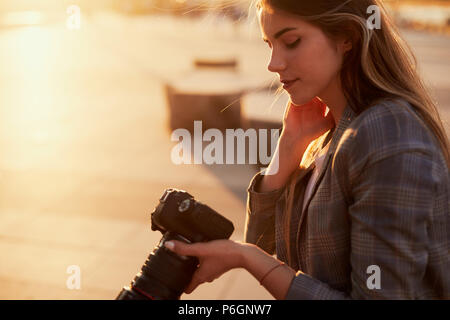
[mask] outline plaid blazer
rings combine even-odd
[[[289,288],[286,299],[450,299],[449,237],[450,233],[450,178],[449,171],[437,141],[409,104],[402,100],[385,100],[356,115],[348,105],[335,128],[319,138],[319,146],[331,136],[330,144],[325,160],[305,209],[301,210],[306,186],[314,165],[314,155],[317,150],[308,149],[303,157],[300,168],[301,172],[296,181],[295,196],[290,230],[284,230],[283,215],[285,204],[284,188],[260,194],[255,187],[263,177],[260,171],[252,180],[248,189],[245,241],[255,244],[272,255],[276,252],[278,259],[287,262],[284,234],[289,231],[291,242],[291,255],[294,259],[290,266],[298,271]],[[379,287],[374,287],[376,276],[380,280]]]

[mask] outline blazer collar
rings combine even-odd
[[[356,114],[348,104],[347,104],[346,108],[345,108],[337,125],[333,134],[330,147],[328,151],[329,154],[333,154],[336,150],[340,140],[343,134],[353,120],[356,116]]]

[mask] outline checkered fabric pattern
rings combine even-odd
[[[257,245],[272,255],[276,253],[280,260],[287,262],[284,234],[289,231],[293,261],[290,266],[298,271],[290,286],[286,299],[450,299],[449,239],[450,235],[450,175],[442,153],[434,136],[405,100],[385,100],[356,115],[348,105],[334,130],[324,134],[320,139],[331,137],[331,142],[312,194],[302,212],[305,188],[314,166],[314,155],[317,150],[309,150],[302,160],[294,194],[295,198],[290,230],[284,230],[283,215],[286,202],[284,188],[264,193],[257,192],[257,185],[263,177],[260,171],[252,180],[248,189],[245,241]],[[380,289],[368,285],[372,265],[379,266]]]

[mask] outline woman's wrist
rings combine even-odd
[[[255,277],[256,280],[263,286],[277,299],[284,299],[288,291],[292,281],[295,276],[295,271],[285,264],[267,253],[255,245],[246,243],[243,243],[240,251],[242,258],[242,267]]]
[[[283,130],[280,136],[279,141],[279,147],[280,151],[289,151],[287,154],[291,155],[296,154],[301,154],[302,155],[308,146],[310,142],[306,139],[303,139],[299,138],[298,133],[292,133],[288,131]]]
[[[253,246],[251,244],[237,241],[236,243],[235,241],[236,247],[236,252],[235,250],[236,259],[238,263],[237,267],[240,268],[247,269],[248,267],[248,257],[250,253],[249,246]]]
[[[253,247],[257,247],[255,245],[247,243],[240,243],[239,257],[240,265],[240,266],[248,271],[249,271],[249,263],[251,260],[252,253],[251,251],[256,249]]]
[[[242,246],[240,251],[241,261],[241,267],[245,269],[251,273],[258,278],[255,273],[255,269],[263,264],[272,263],[268,260],[276,260],[268,254],[263,250],[257,246],[253,244],[249,243],[241,243]]]
[[[260,183],[257,192],[269,192],[283,187],[287,182],[292,173],[299,165],[308,145],[307,141],[299,141],[290,136],[282,135],[279,141],[273,157],[265,175]]]

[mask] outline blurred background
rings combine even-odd
[[[232,239],[242,241],[245,218],[246,189],[251,178],[262,164],[174,165],[171,155],[176,142],[171,140],[173,130],[180,127],[190,128],[193,119],[202,119],[204,128],[279,128],[287,96],[276,94],[277,80],[266,69],[270,51],[261,39],[253,7],[249,9],[249,1],[153,0],[0,0],[0,299],[113,299],[124,285],[131,281],[161,237],[161,233],[150,230],[150,214],[165,188],[172,187],[187,190],[197,199],[209,205],[234,223],[235,229]],[[384,1],[417,57],[419,68],[437,102],[448,133],[450,133],[450,1],[399,1]],[[233,270],[212,283],[202,284],[192,295],[183,295],[181,299],[272,299],[259,283],[243,270]],[[67,267],[76,265],[81,272],[81,287],[73,290],[66,284],[71,274]]]

